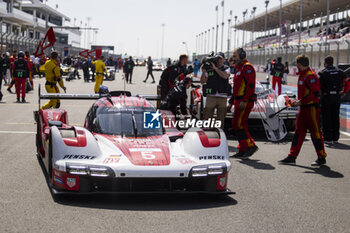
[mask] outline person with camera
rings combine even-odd
[[[339,139],[339,134],[340,120],[339,118],[341,99],[345,89],[345,83],[346,77],[345,73],[341,70],[337,69],[333,64],[334,60],[332,56],[327,56],[324,60],[324,67],[326,68],[319,73],[319,77],[321,88],[321,96],[320,100],[321,104],[321,110],[323,130],[323,134],[326,145],[327,144],[337,143]]]
[[[182,81],[175,84],[175,86],[170,89],[165,99],[165,103],[162,105],[161,109],[164,110],[170,110],[176,117],[177,113],[176,115],[177,106],[180,105],[181,114],[186,117],[187,113],[186,105],[187,99],[187,92],[186,90],[191,87],[192,83],[192,79],[189,77],[185,77]]]
[[[230,94],[230,86],[228,82],[228,79],[230,75],[230,68],[224,64],[225,62],[225,58],[224,53],[220,52],[215,56],[208,57],[203,60],[201,80],[200,81],[203,86],[203,95],[206,96],[206,102],[204,108],[204,119],[208,119],[213,118],[215,108],[216,110],[217,120],[221,121],[221,128],[224,129],[224,125],[226,114],[226,108],[228,95]]]
[[[272,88],[275,92],[276,90],[276,83],[278,86],[278,95],[281,95],[282,80],[285,66],[282,63],[282,59],[283,58],[279,57],[277,59],[277,63],[276,61],[273,65],[272,71],[273,70]]]
[[[248,130],[248,118],[251,111],[254,106],[254,102],[256,99],[255,89],[256,79],[256,73],[254,67],[246,58],[246,52],[242,47],[234,51],[232,58],[236,66],[236,72],[234,77],[233,88],[233,93],[228,106],[228,110],[231,111],[232,106],[234,106],[234,110],[233,114],[232,125],[239,143],[238,146],[239,151],[232,157],[244,159],[249,157],[253,155],[258,149],[255,143]]]
[[[188,73],[187,68],[188,56],[186,55],[180,55],[179,60],[177,63],[173,64],[168,67],[162,72],[159,84],[161,87],[161,100],[164,101],[170,89],[174,86],[176,81],[178,80],[182,80]]]

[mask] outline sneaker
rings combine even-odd
[[[324,141],[325,144],[333,144],[333,141]]]
[[[311,166],[321,166],[325,164],[326,164],[326,159],[323,157],[318,157],[318,159],[312,163],[311,162]]]
[[[7,88],[7,91],[12,94],[12,90],[9,88]]]
[[[242,158],[245,153],[245,152],[240,151],[238,152],[237,153],[230,156],[230,157],[235,158]]]
[[[288,155],[287,157],[282,160],[278,161],[279,163],[288,164],[295,164],[296,159],[295,158],[294,156]]]
[[[150,82],[153,84],[156,82],[154,81]]]
[[[22,103],[26,103],[26,101],[23,97],[22,99]]]
[[[144,83],[146,83],[146,80],[143,80]]]
[[[18,97],[16,103],[22,103],[20,101],[20,97],[19,99]]]
[[[243,156],[245,158],[251,157],[256,151],[258,151],[259,148],[255,145],[252,147],[248,148],[248,149]]]

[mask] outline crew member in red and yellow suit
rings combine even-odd
[[[95,78],[95,82],[94,91],[95,93],[99,93],[99,89],[103,82],[104,76],[104,72],[107,76],[107,72],[104,61],[103,62],[104,56],[101,56],[99,59],[94,62],[95,68],[95,74],[96,72]]]
[[[58,53],[54,50],[51,54],[51,59],[46,62],[45,65],[45,76],[46,80],[45,87],[47,93],[59,93],[59,88],[57,87],[57,83],[59,83],[60,87],[65,91],[66,91],[66,87],[64,86],[63,79],[62,80],[59,64],[59,60]],[[41,109],[58,108],[60,107],[60,100],[58,99],[51,99],[50,101],[41,107]]]
[[[29,80],[31,84],[32,88],[33,89],[34,89],[33,80],[33,62],[30,58],[30,56],[29,51],[25,51],[25,58],[23,58],[27,61],[30,68],[30,73]]]
[[[255,153],[258,149],[255,143],[248,130],[248,118],[251,111],[254,106],[254,102],[256,98],[255,92],[256,74],[255,70],[252,64],[250,64],[246,58],[246,52],[242,48],[238,48],[233,54],[232,58],[236,66],[236,72],[234,77],[233,92],[232,98],[230,99],[228,109],[229,113],[231,110],[233,104],[234,106],[234,110],[232,123],[237,139],[238,137],[239,144],[238,146],[239,152],[232,156],[238,158],[244,159],[249,157]]]
[[[12,56],[10,56],[9,61],[10,65],[10,69],[11,81],[7,89],[8,92],[12,93],[11,89],[15,83],[16,83],[15,78],[13,75],[13,71],[14,63],[17,59],[17,50],[14,50],[12,54]]]
[[[318,77],[315,73],[309,66],[309,58],[305,55],[299,55],[296,59],[297,67],[299,71],[298,88],[298,100],[294,104],[294,106],[301,106],[297,117],[296,128],[289,155],[284,159],[279,161],[280,163],[291,164],[295,164],[295,161],[299,153],[307,132],[309,130],[311,134],[312,141],[318,156],[317,160],[310,165],[315,166],[319,166],[325,164],[327,155],[324,148],[324,143],[321,131],[319,125],[321,109],[319,106],[320,90],[320,83]]]

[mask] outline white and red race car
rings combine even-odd
[[[255,125],[257,124],[261,124],[261,119],[266,117],[264,113],[264,105],[267,99],[270,106],[276,112],[283,108],[285,108],[290,100],[292,100],[296,97],[291,93],[287,94],[287,93],[276,96],[272,89],[266,89],[263,84],[258,81],[256,83],[255,93],[258,97],[252,110],[249,116],[249,120]],[[295,122],[298,112],[299,108],[297,107],[290,106],[280,113],[278,115],[279,119],[283,119],[288,129],[293,130]],[[198,86],[198,88],[192,90],[192,94],[193,106],[195,111],[199,115],[196,117],[201,118],[200,114],[203,112],[203,107],[205,103],[206,98],[202,94],[202,88]],[[231,113],[227,113],[226,119],[228,122],[224,126],[230,126],[232,120],[233,114],[233,108],[232,106]],[[232,78],[229,83],[232,87],[233,83]]]
[[[39,99],[97,99],[88,112],[83,127],[70,126],[68,122],[68,113],[63,109],[55,109],[39,110],[36,115],[37,127],[36,143],[38,154],[43,163],[53,194],[66,193],[172,193],[185,193],[229,194],[233,193],[227,187],[227,179],[231,166],[228,153],[228,146],[225,134],[221,129],[211,128],[190,128],[185,134],[173,127],[165,128],[158,121],[163,120],[171,121],[175,117],[168,111],[158,112],[148,100],[139,96],[132,96],[127,92],[116,92],[104,97],[98,95],[78,94],[41,94],[39,89]]]

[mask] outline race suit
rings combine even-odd
[[[246,59],[242,63],[236,66],[236,72],[234,77],[233,94],[230,103],[234,105],[234,110],[232,124],[234,130],[239,142],[238,148],[240,152],[246,152],[250,147],[254,147],[255,143],[248,130],[248,118],[251,111],[254,106],[254,102],[256,98],[255,91],[256,75],[254,67]],[[241,102],[245,103],[243,111],[238,108]]]
[[[319,125],[320,115],[321,110],[319,106],[320,87],[320,83],[318,77],[311,68],[305,70],[298,73],[299,77],[298,82],[298,99],[301,103],[300,109],[297,117],[296,128],[291,147],[289,155],[297,157],[299,153],[308,129],[311,134],[312,141],[315,148],[316,152],[319,157],[326,157],[326,151],[325,153],[323,138],[320,129]]]
[[[181,79],[180,76],[181,74],[184,78],[185,77],[184,72],[185,74],[186,66],[181,66],[180,62],[178,62],[177,64],[171,65],[164,70],[161,75],[160,81],[161,91],[161,100],[165,100],[166,97],[170,89],[175,85],[176,79]]]
[[[63,81],[61,77],[60,68],[58,65],[56,60],[52,59],[49,59],[45,64],[45,76],[46,80],[45,87],[47,93],[59,93],[59,89],[57,86],[57,81],[62,89],[64,86]],[[41,107],[41,109],[47,109],[52,107],[55,108],[59,108],[60,106],[60,100],[58,99],[51,99],[50,101]]]
[[[31,69],[31,65],[23,58],[18,58],[13,64],[13,65],[11,68],[13,72],[13,76],[15,79],[16,85],[16,89],[17,99],[19,99],[21,95],[20,95],[22,92],[22,98],[25,99],[26,89],[26,79],[29,78]]]
[[[33,80],[33,62],[31,58],[30,60],[30,57],[25,56],[25,60],[26,60],[29,66],[30,73],[29,76],[29,80],[33,90],[34,87]]]
[[[278,95],[281,95],[282,80],[284,72],[284,65],[280,62],[276,62],[273,66],[273,75],[272,84],[272,88],[275,92],[276,84],[278,85]]]
[[[17,60],[17,57],[12,55],[9,59],[10,65],[10,69],[11,81],[8,87],[8,89],[11,89],[15,83],[15,78],[13,76],[13,69],[15,60]]]
[[[94,91],[95,93],[99,93],[100,84],[101,85],[102,85],[104,77],[104,71],[107,76],[107,71],[105,65],[105,64],[102,60],[98,60],[94,62],[96,75],[95,76],[95,82]]]
[[[166,102],[162,107],[163,110],[170,110],[176,117],[176,110],[178,105],[180,105],[181,114],[183,115],[187,115],[186,105],[187,97],[186,88],[184,84],[182,83],[178,84],[176,84],[168,93],[165,100],[166,100]]]
[[[346,92],[344,85],[346,78],[346,76],[344,72],[338,69],[333,66],[328,66],[319,73],[321,89],[321,105],[322,123],[323,127],[322,128],[324,139],[326,141],[338,141],[339,137],[340,119],[339,119],[341,99],[341,91]]]

